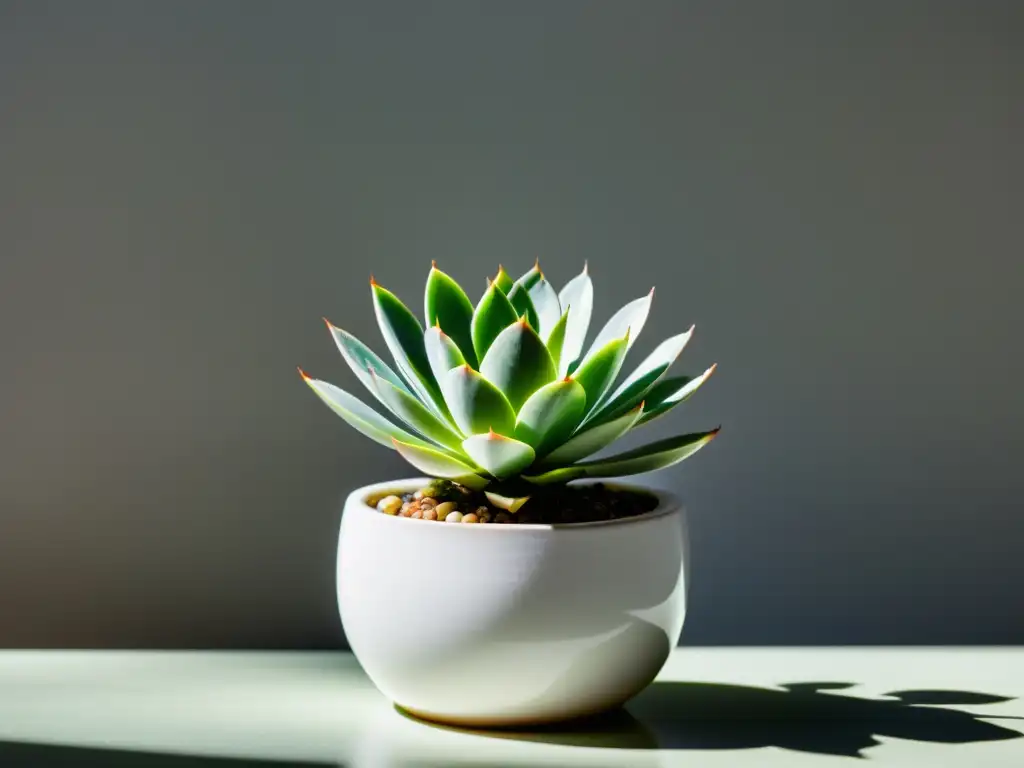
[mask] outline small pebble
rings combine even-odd
[[[502,511],[497,513],[494,519],[494,523],[507,524],[512,522],[512,516],[506,511]]]
[[[414,500],[419,500],[423,498],[424,494],[425,493],[421,490],[417,490],[413,495]]]
[[[398,496],[390,495],[381,499],[376,506],[378,511],[382,512],[389,515],[395,515],[402,507],[402,501]]]
[[[480,523],[490,523],[492,519],[492,514],[488,511],[480,511],[485,508],[481,508],[481,510],[478,510],[478,515]]]
[[[410,518],[415,519],[422,519],[424,512],[418,509],[410,514]]]
[[[461,522],[466,523],[476,523],[480,522],[480,519],[476,513],[470,513],[462,516]]]
[[[429,508],[436,507],[437,503],[436,499],[429,497],[425,497],[420,500],[420,504],[421,508]]]
[[[457,504],[454,502],[444,502],[437,505],[436,508],[437,514],[439,519],[445,519],[449,513],[457,510]]]
[[[399,515],[405,517],[409,517],[412,513],[418,509],[418,505],[414,502],[410,502],[402,505]]]
[[[446,517],[444,518],[445,522],[454,523],[462,522],[464,518],[463,514],[456,510],[448,513]]]
[[[422,519],[427,520],[438,520],[438,514],[435,508],[429,508],[422,511]]]

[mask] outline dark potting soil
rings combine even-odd
[[[533,497],[521,507],[515,516],[518,523],[564,524],[604,521],[633,517],[652,511],[658,505],[658,499],[652,494],[620,490],[599,483],[594,485],[571,486],[558,486]]]

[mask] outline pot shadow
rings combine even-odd
[[[862,758],[864,749],[879,745],[878,736],[938,744],[960,744],[1018,739],[1023,733],[987,721],[984,716],[946,707],[950,705],[980,705],[1011,701],[1012,697],[964,691],[924,690],[891,692],[882,700],[832,693],[852,687],[852,683],[811,682],[782,685],[780,690],[748,686],[712,683],[655,682],[623,708],[595,717],[527,730],[478,730],[431,724],[427,725],[494,738],[606,749],[689,750],[735,750],[775,747],[806,753]],[[1001,720],[1024,720],[1020,717],[992,716]]]

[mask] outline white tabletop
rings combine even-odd
[[[850,649],[679,649],[654,685],[630,703],[627,711],[584,727],[528,733],[469,732],[426,725],[399,714],[375,691],[350,655],[341,653],[0,651],[0,765],[121,766],[172,768],[179,766],[218,766],[256,763],[343,765],[352,768],[429,768],[447,766],[605,766],[656,767],[842,765],[859,754],[887,766],[1024,766],[1024,649]]]

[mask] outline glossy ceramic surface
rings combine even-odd
[[[651,513],[627,520],[573,525],[474,525],[434,522],[387,516],[367,505],[366,499],[383,493],[412,491],[427,482],[419,478],[363,487],[347,497],[341,526],[337,574],[340,615],[353,652],[375,685],[396,704],[425,718],[461,724],[486,725],[533,724],[581,716],[617,706],[647,686],[663,666],[683,627],[687,580],[687,540],[683,508],[672,496],[658,491],[659,505]]]

